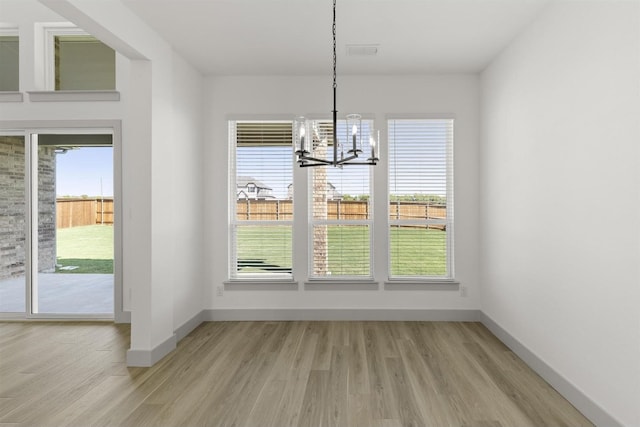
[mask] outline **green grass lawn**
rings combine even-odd
[[[391,274],[395,276],[442,276],[447,274],[446,267],[446,233],[440,230],[432,229],[393,227],[390,234]]]
[[[113,274],[113,227],[105,225],[93,225],[68,228],[62,228],[57,230],[57,263],[56,272],[64,273],[95,274]],[[79,268],[67,270],[60,267],[74,266]]]
[[[57,229],[57,273],[92,273],[109,274],[113,273],[113,226],[96,225]],[[440,276],[446,274],[446,246],[445,231],[426,229],[393,227],[390,234],[391,260],[391,274],[395,276],[401,275],[412,276]],[[260,226],[242,226],[238,228],[237,245],[238,257],[242,272],[284,272],[291,271],[291,227],[285,226],[264,227]],[[369,238],[366,228],[361,226],[328,226],[328,271],[337,276],[369,275]],[[73,265],[79,268],[68,270],[59,268]]]
[[[393,227],[390,234],[391,260],[391,274],[395,276],[441,276],[446,274],[446,233],[442,230]],[[264,227],[260,226],[239,226],[237,233],[237,247],[240,271],[246,273],[272,271],[290,271],[292,251],[291,244],[291,228],[287,226]],[[337,276],[369,275],[369,238],[366,228],[361,226],[328,226],[328,271]]]
[[[237,245],[238,263],[243,273],[253,273],[269,271],[274,272],[291,271],[291,255],[292,251],[291,238],[291,226],[280,226],[276,225],[271,227],[263,226],[241,226],[237,228]]]

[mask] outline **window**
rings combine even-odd
[[[44,27],[46,46],[45,50],[47,67],[46,85],[48,90],[115,90],[116,85],[115,78],[115,51],[94,37],[75,27],[70,27],[66,24],[53,25]]]
[[[292,121],[229,121],[230,155],[229,279],[291,279],[293,275],[293,240],[304,242],[305,236],[293,236],[294,185],[307,184],[307,201],[297,203],[296,212],[306,214],[308,252],[308,280],[373,280],[374,224],[389,232],[389,250],[387,256],[388,276],[390,280],[449,281],[453,279],[453,119],[394,119],[388,121],[388,170],[369,166],[311,167],[295,173],[298,182],[294,182],[294,157],[292,151]],[[333,132],[331,120],[315,120],[307,129],[314,157],[322,158],[333,155]],[[373,174],[387,184],[388,200],[389,217],[378,218],[376,225],[373,213]],[[338,120],[338,144],[349,140],[346,121]],[[363,137],[366,141],[373,126],[373,120],[362,120]]]
[[[4,28],[0,28],[0,91],[19,91],[19,46],[18,33],[17,29]]]
[[[292,121],[230,121],[229,130],[231,143],[230,228],[230,279],[292,277],[292,241],[293,207],[292,192],[293,176],[292,139]]]
[[[373,217],[371,206],[372,199],[371,182],[372,168],[367,166],[345,166],[344,168],[324,167],[308,167],[309,174],[310,232],[309,240],[311,244],[309,274],[311,278],[321,279],[338,278],[372,278],[371,258]],[[324,158],[333,152],[333,124],[328,121],[314,121],[313,126],[314,131],[312,140],[314,156]],[[362,123],[364,141],[368,141],[372,122],[364,119]],[[347,139],[346,121],[339,120],[337,134],[340,142],[342,134]]]
[[[388,121],[389,167],[389,274],[391,279],[414,278],[453,278],[452,246],[453,218],[453,119],[403,119]]]

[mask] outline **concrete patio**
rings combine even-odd
[[[78,274],[40,273],[38,277],[39,289],[39,313],[66,314],[113,314],[114,307],[113,274]],[[0,312],[21,313],[25,312],[25,276],[10,279],[0,280]]]

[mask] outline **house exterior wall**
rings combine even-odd
[[[23,137],[15,136],[5,136],[0,138],[0,241],[0,280],[25,275],[26,243],[25,227],[26,215],[25,178],[25,147]],[[55,270],[56,254],[55,198],[55,151],[50,148],[42,148],[40,152],[38,182],[39,206],[38,230],[39,250],[39,257],[38,261],[39,271],[51,271]]]
[[[56,261],[56,156],[54,148],[50,147],[40,147],[38,153],[38,272],[54,272]]]
[[[0,276],[0,280],[19,276],[25,273],[25,216],[26,212],[25,193],[25,155],[24,138],[15,136],[0,137]]]

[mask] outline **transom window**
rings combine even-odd
[[[47,90],[116,90],[116,56],[114,50],[99,40],[80,29],[69,24],[47,24],[43,27],[45,40],[45,56],[46,69],[45,82]]]
[[[0,28],[0,91],[19,91],[19,45],[18,32],[17,28]]]

